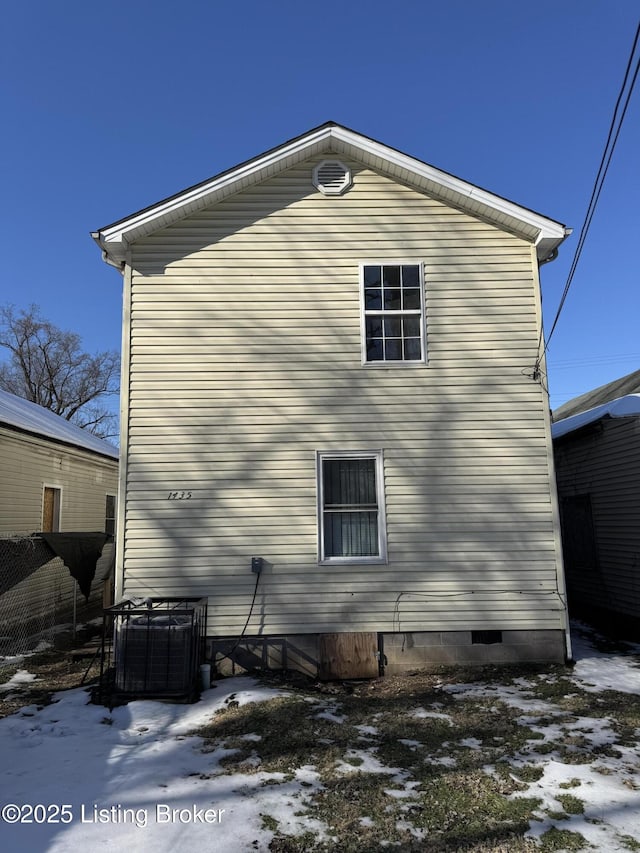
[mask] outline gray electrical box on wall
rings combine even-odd
[[[253,573],[260,574],[262,570],[263,566],[263,558],[259,557],[252,557],[251,562],[251,570]]]

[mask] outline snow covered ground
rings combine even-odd
[[[224,773],[218,762],[231,751],[220,745],[211,752],[202,751],[202,740],[189,734],[231,703],[261,702],[279,695],[278,690],[260,685],[252,677],[222,680],[193,706],[139,701],[112,710],[87,703],[87,693],[80,689],[59,693],[54,703],[43,708],[28,707],[0,721],[0,807],[0,849],[62,853],[81,851],[129,851],[218,850],[227,853],[268,850],[276,821],[280,832],[293,835],[308,831],[326,839],[327,827],[305,814],[305,806],[323,784],[315,766],[299,765],[288,775],[264,772]],[[458,702],[478,696],[520,711],[522,726],[528,726],[549,749],[545,754],[522,747],[511,759],[514,771],[523,764],[540,766],[541,777],[511,797],[535,796],[542,802],[528,834],[538,840],[553,823],[553,812],[568,810],[566,795],[576,795],[585,809],[564,819],[563,828],[580,833],[600,851],[631,850],[629,837],[640,843],[640,730],[623,742],[607,715],[575,717],[571,723],[571,742],[594,750],[591,762],[572,763],[558,746],[567,738],[566,717],[555,697],[541,698],[536,688],[554,679],[540,675],[504,684],[494,682],[448,685],[442,688]],[[577,665],[568,677],[577,689],[592,692],[594,703],[607,690],[640,694],[639,647],[623,654],[598,652],[580,628],[573,636]],[[418,785],[402,769],[384,766],[365,740],[377,737],[379,720],[371,718],[371,725],[360,725],[361,741],[346,751],[337,771],[388,774],[389,797],[415,799]],[[317,713],[341,727],[340,702],[334,699],[317,703]],[[418,706],[410,711],[415,719],[430,720],[454,729],[450,716]],[[0,688],[16,690],[29,678],[27,658],[24,671]],[[252,744],[259,763],[261,733],[248,730],[243,737]],[[457,748],[480,749],[481,742],[461,737]],[[423,830],[412,828],[409,811],[405,822],[413,837],[420,840]],[[420,741],[408,739],[405,746],[419,751]],[[423,760],[446,764],[446,757],[427,757]]]

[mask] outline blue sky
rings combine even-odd
[[[35,302],[56,325],[80,333],[87,351],[119,347],[121,331],[121,278],[103,262],[88,233],[331,119],[575,228],[556,261],[542,269],[545,324],[550,327],[570,266],[639,17],[638,0],[543,0],[533,5],[510,0],[433,0],[305,3],[300,0],[246,2],[135,0],[96,4],[78,0],[25,0],[4,5],[0,78],[2,198],[0,240],[2,279],[0,302],[23,307]],[[635,91],[578,270],[548,353],[551,406],[640,367],[638,260],[639,212],[640,91]]]

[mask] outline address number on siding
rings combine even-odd
[[[167,498],[169,500],[188,500],[192,498],[192,491],[170,491]]]

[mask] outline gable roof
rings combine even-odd
[[[108,442],[73,424],[50,410],[0,389],[0,425],[5,425],[15,429],[79,448],[118,460],[119,452],[117,448]]]
[[[311,157],[329,153],[350,157],[392,178],[408,184],[438,200],[485,220],[534,244],[539,262],[552,259],[557,248],[571,231],[561,224],[363,135],[333,122],[328,122],[260,155],[114,223],[95,231],[91,235],[100,247],[106,262],[122,268],[129,245],[196,212],[246,188],[269,178]]]
[[[600,386],[568,401],[553,411],[553,421],[558,421],[605,404],[630,394],[640,394],[640,369],[618,379]]]
[[[636,416],[640,416],[640,394],[629,394],[585,411],[580,412],[552,424],[552,438],[556,439],[596,422],[606,417],[617,418]]]

